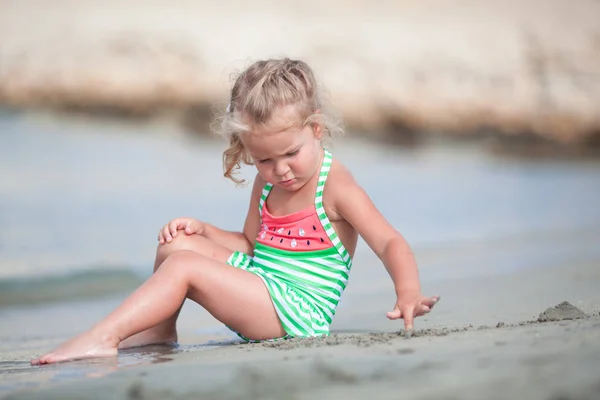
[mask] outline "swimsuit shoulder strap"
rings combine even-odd
[[[261,217],[261,221],[262,219],[262,211],[267,198],[270,192],[273,187],[272,183],[267,182],[263,188],[259,202],[259,214]]]
[[[322,200],[325,184],[332,164],[333,158],[330,152],[326,149],[324,149],[324,155],[322,163],[318,181],[315,196],[315,202],[316,206],[319,202],[322,204]]]
[[[333,158],[330,152],[326,149],[324,149],[324,158],[322,164],[315,197],[315,206],[316,212],[323,227],[328,236],[342,258],[350,269],[351,263],[351,259],[348,252],[337,235],[325,211],[323,204],[323,194],[327,178],[332,164]]]

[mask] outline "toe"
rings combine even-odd
[[[31,361],[31,365],[43,365],[49,363],[49,356],[51,355],[45,355],[43,356],[38,358]]]

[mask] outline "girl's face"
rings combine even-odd
[[[289,191],[295,191],[301,188],[313,177],[320,165],[321,159],[321,127],[317,124],[300,127],[293,123],[298,121],[297,112],[293,106],[284,106],[276,110],[268,123],[256,128],[252,131],[241,136],[242,143],[253,158],[259,174],[264,180]]]

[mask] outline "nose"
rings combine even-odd
[[[289,171],[289,167],[287,163],[284,161],[278,161],[275,166],[275,175],[282,177],[286,175]]]

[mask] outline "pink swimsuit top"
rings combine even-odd
[[[262,210],[262,228],[258,235],[256,241],[264,245],[284,250],[293,251],[311,251],[328,249],[333,247],[333,243],[327,234],[318,216],[314,205],[310,207],[288,215],[282,216],[274,216],[269,212],[265,200]]]

